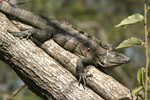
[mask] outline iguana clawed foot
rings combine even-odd
[[[9,30],[6,31],[8,32],[13,35],[13,36],[18,37],[21,39],[25,38],[29,39],[32,34],[32,31],[31,30],[27,30],[18,32],[14,32]]]
[[[81,83],[83,80],[83,89],[86,84],[86,74],[84,73],[79,73],[79,87]]]
[[[84,71],[84,67],[86,67],[84,64],[84,62],[89,60],[90,59],[85,60],[87,59],[79,59],[77,62],[76,72],[78,73],[79,77],[79,87],[80,85],[83,81],[83,88],[85,89],[86,82],[86,78],[89,77],[93,76],[90,74],[91,75],[86,75],[86,73]]]
[[[79,87],[83,80],[83,87],[85,90],[86,82],[86,78],[88,77],[92,77],[94,75],[88,74],[90,75],[86,75],[86,73],[79,73]]]

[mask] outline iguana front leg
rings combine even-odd
[[[86,58],[88,57],[84,58],[80,58],[77,62],[76,72],[79,74],[79,86],[80,84],[83,80],[83,88],[86,84],[86,77],[88,76],[92,76],[90,75],[86,75],[85,71],[84,73],[84,68],[88,65],[92,64],[93,59],[91,58]]]

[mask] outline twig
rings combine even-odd
[[[25,83],[22,83],[20,87],[13,93],[13,95],[8,98],[10,100],[20,92],[26,85]]]

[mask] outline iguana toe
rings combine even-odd
[[[83,88],[85,89],[85,86],[86,86],[86,74],[84,73],[79,74],[79,87],[81,83],[83,84]],[[82,82],[83,82],[83,83]]]
[[[31,35],[31,31],[29,30],[17,32],[12,32],[14,31],[7,30],[7,32],[8,32],[13,35],[13,36],[18,37],[21,39],[25,38],[29,39]]]

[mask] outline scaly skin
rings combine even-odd
[[[26,36],[31,36],[40,41],[40,42],[44,42],[49,39],[53,37],[54,41],[67,50],[73,53],[81,55],[82,56],[84,56],[78,60],[77,63],[77,67],[76,69],[79,75],[79,82],[80,84],[82,79],[85,85],[85,82],[86,76],[84,72],[84,67],[86,67],[88,65],[95,65],[96,67],[111,68],[124,64],[128,63],[130,60],[131,59],[120,53],[114,52],[113,53],[111,46],[107,44],[100,42],[94,39],[88,35],[85,35],[85,33],[78,30],[58,21],[48,18],[38,14],[21,9],[8,5],[3,4],[3,2],[1,2],[0,5],[0,10],[4,12],[5,13],[12,15],[27,23],[32,25],[32,26],[36,27],[17,34],[19,37]],[[11,32],[11,33],[16,36],[16,34],[13,34],[15,32]]]

